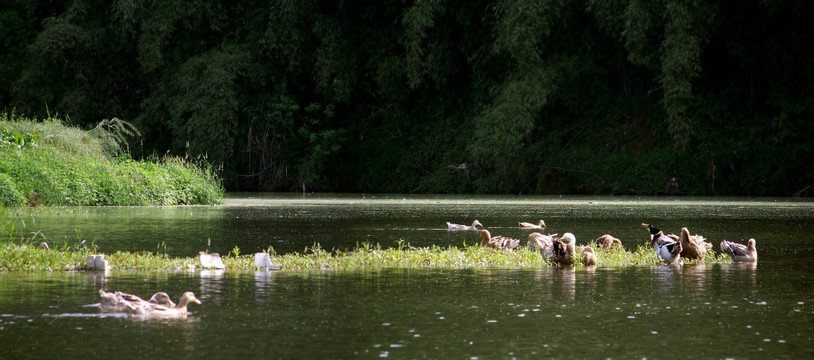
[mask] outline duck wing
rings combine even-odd
[[[511,251],[518,247],[520,243],[519,239],[516,239],[504,236],[495,236],[490,239],[489,243],[489,247],[492,247],[497,249],[501,249],[507,251]]]
[[[661,235],[653,241],[653,246],[654,250],[659,258],[663,261],[670,263],[675,262],[678,258],[682,250],[681,243],[676,239],[670,236]]]
[[[568,265],[573,264],[575,253],[575,249],[573,245],[569,242],[565,241],[561,239],[555,239],[552,244],[552,251],[551,260],[553,264],[559,264]]]
[[[738,256],[744,256],[748,255],[748,247],[745,245],[725,240],[723,240],[720,244],[721,251],[733,257]]]
[[[472,228],[466,225],[456,224],[448,222],[447,221],[448,230],[452,231],[465,230]]]

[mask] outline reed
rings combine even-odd
[[[417,247],[401,243],[398,247],[385,248],[378,244],[361,243],[351,251],[327,251],[317,243],[301,252],[277,255],[272,247],[268,249],[272,262],[281,265],[283,271],[312,271],[321,270],[346,271],[393,268],[408,269],[457,269],[480,268],[529,269],[552,265],[536,252],[523,247],[511,253],[477,246]],[[83,243],[72,247],[66,245],[50,251],[37,248],[33,241],[20,241],[8,240],[0,245],[0,271],[43,271],[82,270],[88,255],[95,253],[95,245]],[[160,247],[158,252],[117,252],[105,255],[113,270],[172,271],[199,270],[200,266],[196,257],[171,257],[161,252]],[[659,266],[659,262],[649,248],[641,246],[634,250],[597,250],[598,267],[644,266]],[[255,270],[253,254],[241,256],[239,249],[235,248],[221,259],[228,270]],[[688,264],[703,263],[725,263],[730,261],[725,255],[710,252],[704,260],[683,261]],[[574,267],[583,267],[579,263]]]

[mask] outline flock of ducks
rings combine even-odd
[[[544,259],[548,260],[554,265],[572,265],[579,261],[586,265],[596,265],[597,261],[595,251],[591,245],[601,247],[608,250],[623,248],[621,241],[609,234],[602,235],[589,245],[581,245],[578,256],[575,236],[569,232],[565,233],[561,237],[556,234],[543,234],[539,232],[531,232],[528,237],[528,246],[532,249],[539,252]],[[661,261],[668,264],[675,264],[681,258],[703,260],[707,253],[714,246],[701,235],[691,235],[687,228],[683,227],[679,235],[670,234],[665,235],[663,231],[651,224],[642,223],[641,226],[650,233],[651,245],[656,256]],[[489,230],[484,229],[480,221],[476,220],[470,225],[462,225],[446,222],[449,231],[474,230],[479,230],[482,246],[510,252],[520,246],[520,240],[502,235],[492,236]],[[724,240],[720,244],[720,251],[728,255],[734,262],[757,262],[756,239],[749,239],[746,245]],[[542,230],[547,227],[543,219],[537,223],[521,222],[517,223],[521,229],[538,229]]]
[[[103,290],[98,290],[102,300],[99,304],[101,311],[106,312],[124,313],[142,318],[172,319],[175,318],[186,318],[188,313],[187,306],[190,303],[202,304],[200,300],[196,298],[193,292],[185,292],[181,297],[178,304],[173,303],[168,294],[164,292],[157,292],[148,300],[144,300],[138,296],[118,291],[114,292],[107,292]]]
[[[102,299],[99,306],[103,312],[125,313],[142,318],[156,318],[160,319],[187,318],[187,307],[189,303],[202,304],[192,292],[184,292],[176,305],[165,292],[157,292],[147,301],[137,296],[119,291],[109,292],[98,290]],[[533,232],[528,235],[528,246],[554,265],[572,265],[579,261],[587,266],[597,265],[597,258],[592,245],[608,250],[623,249],[621,241],[609,234],[602,235],[589,245],[581,245],[577,256],[576,237],[568,231],[562,235]],[[657,258],[668,264],[675,264],[680,258],[693,259],[703,259],[712,246],[702,235],[691,235],[686,227],[682,228],[680,235],[665,235],[663,231],[651,224],[642,223],[641,226],[650,232],[651,245]],[[482,246],[511,252],[520,246],[520,240],[502,235],[494,236],[476,219],[471,225],[461,225],[447,222],[448,231],[479,230]],[[757,262],[756,239],[749,239],[746,245],[723,240],[720,244],[720,250],[730,256],[734,262]],[[547,227],[543,219],[536,223],[518,222],[520,229],[537,229],[542,230]]]

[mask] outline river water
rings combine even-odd
[[[572,357],[585,358],[812,358],[814,350],[814,203],[789,199],[732,199],[601,197],[494,197],[232,194],[223,206],[122,208],[67,208],[36,212],[20,209],[10,217],[21,232],[36,232],[53,243],[93,242],[103,252],[122,250],[166,251],[172,256],[192,256],[204,248],[224,254],[237,245],[244,254],[273,247],[278,253],[298,251],[317,242],[324,248],[349,249],[362,242],[394,246],[399,239],[421,247],[432,244],[457,246],[478,241],[475,232],[447,232],[445,222],[470,223],[476,218],[495,234],[522,237],[516,222],[545,219],[550,233],[572,231],[581,244],[608,232],[620,238],[628,249],[649,240],[640,222],[654,223],[671,233],[685,226],[716,244],[722,239],[742,242],[751,237],[757,239],[760,261],[755,265],[727,264],[516,270],[497,269],[276,272],[198,271],[194,272],[30,273],[0,273],[0,359],[114,357],[122,359],[224,357],[301,358],[456,358],[464,359]],[[128,291],[145,297],[162,289],[176,298],[182,291],[194,291],[203,304],[190,306],[188,320],[152,322],[98,312],[98,289]]]

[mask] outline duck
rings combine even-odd
[[[646,229],[649,230],[651,239],[651,244],[657,257],[662,261],[669,264],[673,264],[677,262],[680,257],[682,246],[680,241],[674,238],[672,238],[666,235],[658,228],[650,224],[642,223],[641,226]]]
[[[155,305],[176,306],[169,297],[167,293],[163,292],[157,292],[147,301],[136,295],[131,294],[118,291],[114,292],[106,292],[100,288],[99,293],[102,299],[99,305],[103,312],[117,312],[140,313],[143,308]]]
[[[528,237],[528,245],[531,250],[535,251],[539,251],[543,259],[548,260],[550,259],[553,253],[553,242],[558,234],[549,235],[545,235],[541,233],[537,232],[532,232]]]
[[[707,239],[700,235],[690,235],[689,231],[686,227],[682,227],[679,239],[682,249],[680,256],[684,258],[703,260],[707,252],[712,249],[713,245],[705,240]]]
[[[213,268],[216,269],[224,269],[225,266],[221,259],[220,255],[217,253],[207,253],[204,251],[199,251],[198,258],[202,268],[207,269]]]
[[[734,262],[757,262],[758,257],[756,247],[756,241],[754,238],[750,238],[746,245],[725,240],[720,243],[720,247],[721,251],[729,255]]]
[[[595,240],[594,242],[598,247],[602,247],[606,250],[610,250],[614,248],[622,250],[623,246],[620,239],[616,238],[609,234],[604,234]]]
[[[201,304],[200,300],[196,298],[193,292],[186,292],[182,294],[177,305],[171,307],[157,304],[152,304],[149,306],[142,308],[140,312],[134,315],[146,318],[159,318],[163,319],[176,318],[187,318],[187,306],[191,301],[197,304]]]
[[[537,224],[526,222],[518,222],[518,226],[519,225],[521,229],[541,229],[541,230],[546,228],[546,224],[545,224],[544,220],[541,219]]]
[[[477,230],[479,226],[481,229],[483,226],[478,220],[474,220],[474,221],[471,226],[467,225],[456,224],[454,223],[446,222],[449,231],[473,230]]]
[[[582,258],[583,265],[588,266],[593,266],[597,264],[597,260],[596,255],[594,249],[590,246],[583,245],[581,248]]]
[[[148,302],[166,306],[171,307],[175,307],[176,305],[171,299],[167,293],[165,292],[156,292],[148,301]]]
[[[567,232],[560,238],[554,239],[552,249],[553,255],[552,253],[551,259],[552,265],[573,265],[576,258],[576,253],[575,249],[576,239],[573,233]]]
[[[519,246],[520,242],[518,239],[497,235],[499,236],[492,236],[488,230],[484,229],[480,230],[481,242],[481,246],[504,250],[508,252],[513,250]]]

